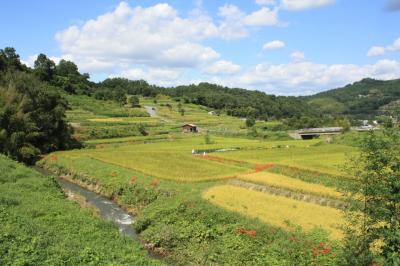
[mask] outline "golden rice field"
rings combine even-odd
[[[249,217],[258,219],[263,222],[289,230],[291,225],[296,225],[300,226],[307,231],[319,227],[327,231],[332,239],[339,239],[343,237],[340,227],[344,222],[344,218],[341,211],[330,207],[324,207],[316,204],[299,201],[280,196],[277,196],[254,191],[243,188],[230,185],[221,185],[209,189],[203,193],[203,198],[215,205],[219,206],[225,209],[239,213]]]
[[[348,146],[333,144],[329,145],[311,146],[290,146],[288,143],[288,148],[263,149],[255,150],[245,150],[238,152],[227,152],[214,155],[216,156],[228,159],[239,160],[251,163],[257,163],[261,164],[272,163],[290,166],[302,169],[335,175],[339,175],[343,174],[341,168],[345,162],[357,152],[355,148]]]
[[[297,179],[278,174],[266,172],[257,172],[259,173],[244,174],[238,175],[238,179],[250,182],[273,187],[280,188],[302,193],[310,194],[332,198],[338,199],[342,199],[342,194],[334,189],[329,187],[324,186],[319,184],[315,184],[307,182]]]

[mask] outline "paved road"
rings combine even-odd
[[[149,113],[150,117],[160,118],[161,121],[166,122],[170,122],[172,121],[159,116],[156,111],[156,108],[152,106],[144,106],[147,112]]]
[[[144,106],[147,112],[148,112],[151,117],[158,117],[158,116],[154,107],[150,106]]]

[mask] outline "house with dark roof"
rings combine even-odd
[[[194,124],[186,124],[182,126],[182,129],[184,133],[197,133],[198,131],[198,129],[196,125]]]

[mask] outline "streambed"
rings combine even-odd
[[[61,178],[56,179],[61,187],[62,188],[72,193],[80,196],[84,198],[87,204],[94,208],[99,214],[101,218],[114,223],[118,227],[121,234],[136,240],[139,240],[138,234],[135,231],[132,225],[134,222],[134,217],[129,214],[120,207],[116,203],[109,199],[94,192],[88,190],[78,185]],[[44,169],[37,167],[34,169],[44,175],[53,176],[52,174]]]

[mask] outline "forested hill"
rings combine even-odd
[[[113,98],[118,101],[124,101],[124,94],[151,96],[155,96],[158,94],[162,94],[177,98],[183,99],[186,103],[191,103],[205,106],[226,112],[229,115],[240,117],[253,117],[261,119],[274,119],[287,118],[296,116],[309,115],[311,110],[302,100],[296,97],[289,97],[269,95],[263,92],[246,90],[237,88],[230,88],[208,83],[201,83],[197,85],[191,85],[168,88],[164,88],[150,85],[144,80],[140,80],[134,81],[122,78],[111,78],[99,83],[94,93],[94,97],[98,99],[108,99]]]
[[[304,98],[313,109],[328,114],[339,114],[350,115],[354,117],[372,117],[378,115],[383,115],[400,116],[397,113],[400,108],[400,79],[384,81],[367,78],[344,87],[322,92],[315,95]]]

